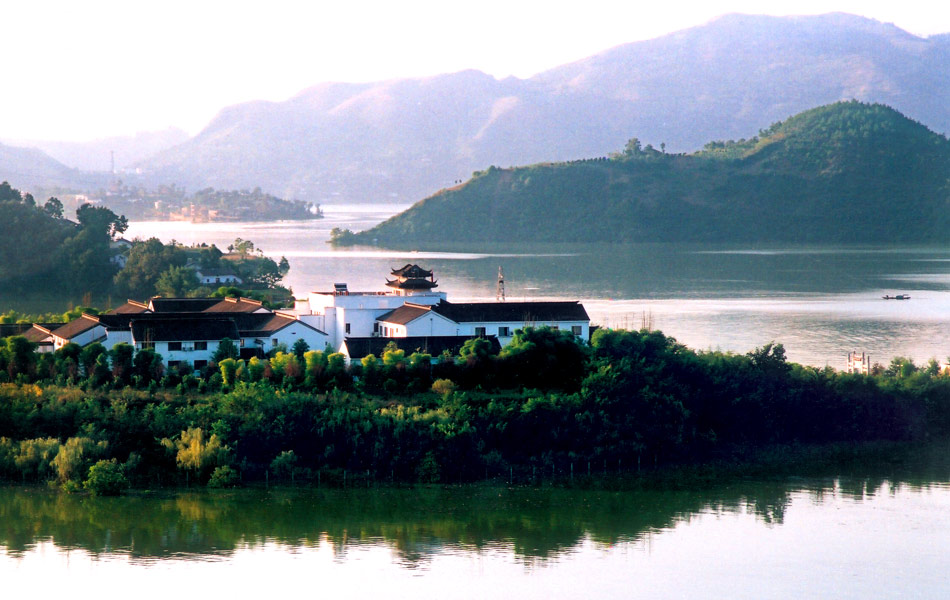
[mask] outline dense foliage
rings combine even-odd
[[[564,477],[575,471],[627,471],[720,458],[740,450],[778,445],[881,440],[920,440],[950,434],[950,377],[933,363],[922,368],[903,358],[867,377],[787,363],[782,345],[771,344],[743,355],[693,351],[656,331],[598,330],[588,347],[560,330],[519,329],[512,343],[494,356],[482,339],[469,341],[458,356],[407,355],[394,347],[347,365],[342,354],[300,347],[245,361],[223,354],[203,372],[164,371],[158,355],[120,343],[109,353],[95,343],[83,349],[70,344],[53,354],[36,355],[24,338],[6,338],[0,353],[0,389],[0,477],[30,481],[56,479],[65,487],[95,477],[89,488],[117,480],[116,469],[102,462],[114,459],[123,466],[122,475],[138,485],[193,483],[232,486],[240,479],[291,478],[339,482],[355,479],[438,482],[470,481],[487,477]]]
[[[110,241],[127,228],[127,220],[107,209],[89,204],[82,205],[76,212],[76,222],[64,219],[62,205],[57,198],[51,198],[42,205],[38,204],[30,194],[24,194],[3,181],[0,185],[0,279],[4,292],[31,291],[41,288],[47,291],[76,297],[108,286],[118,268],[111,260]]]
[[[341,244],[370,243],[394,245],[452,241],[710,241],[733,242],[766,241],[883,243],[914,241],[947,242],[950,238],[950,141],[887,107],[850,101],[816,108],[775,124],[749,140],[709,142],[703,151],[690,155],[665,153],[632,138],[622,153],[612,157],[478,172],[465,184],[437,194],[372,229],[355,235],[339,230],[331,241]]]
[[[278,285],[289,269],[289,262],[283,257],[279,262],[265,256],[252,242],[238,238],[226,254],[214,246],[203,245],[187,247],[173,241],[166,244],[155,238],[134,241],[129,248],[114,241],[128,228],[127,219],[101,206],[83,204],[76,212],[76,222],[64,218],[62,202],[53,197],[41,206],[31,197],[3,182],[0,186],[0,290],[6,295],[23,293],[50,298],[69,298],[74,303],[108,302],[113,298],[147,298],[157,294],[168,296],[206,296],[214,293],[214,288],[201,285],[192,267],[229,272],[241,277],[245,289],[258,291],[262,297],[279,302],[289,297],[289,292]]]

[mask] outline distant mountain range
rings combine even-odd
[[[141,132],[127,136],[116,136],[84,142],[33,140],[4,140],[5,143],[15,146],[39,149],[56,160],[70,167],[86,171],[110,172],[113,166],[113,154],[115,169],[121,171],[168,148],[187,141],[189,137],[185,131],[175,128],[170,128],[161,131]]]
[[[314,202],[416,200],[492,165],[505,166],[603,156],[621,148],[633,136],[670,152],[693,151],[709,140],[751,137],[761,127],[810,108],[852,98],[889,105],[938,132],[950,132],[950,34],[920,38],[887,24],[844,13],[805,17],[725,16],[704,25],[651,40],[623,45],[527,79],[497,79],[477,71],[363,84],[329,83],[317,85],[284,102],[253,102],[225,108],[199,135],[138,162],[144,184],[176,183],[193,190],[209,186],[226,189],[260,187],[278,196]]]
[[[14,187],[23,188],[26,192],[37,186],[51,187],[60,186],[78,186],[93,182],[95,178],[76,169],[70,168],[37,149],[12,146],[0,144],[0,181],[9,181]],[[46,199],[40,197],[40,202]]]
[[[632,141],[621,156],[505,169],[489,168],[458,187],[442,191],[372,229],[355,235],[335,232],[338,243],[420,248],[427,242],[683,242],[814,242],[829,243],[950,242],[950,141],[888,107],[849,101],[812,109],[760,131],[758,136],[734,142],[709,142],[701,153],[672,155]]]

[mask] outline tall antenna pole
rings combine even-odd
[[[498,271],[498,277],[496,289],[496,301],[505,302],[505,287],[503,270],[501,266],[499,266]]]

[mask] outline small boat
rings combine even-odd
[[[911,296],[907,294],[901,294],[893,296],[888,295],[884,295],[882,298],[886,300],[908,300],[912,297]]]

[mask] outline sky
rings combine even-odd
[[[0,139],[80,141],[176,127],[195,135],[224,107],[253,100],[283,101],[308,87],[327,81],[361,82],[432,75],[474,68],[498,77],[526,77],[628,42],[649,39],[698,25],[726,13],[794,15],[846,12],[892,23],[918,36],[950,32],[950,4],[913,0],[781,0],[777,1],[727,0],[643,2],[635,0],[519,0],[402,0],[335,2],[288,0],[128,0],[116,1],[36,0],[0,7],[3,28],[0,70],[6,80],[0,99]]]

